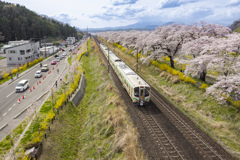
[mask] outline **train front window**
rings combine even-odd
[[[134,88],[134,95],[135,97],[139,97],[139,87],[135,87],[137,88]]]
[[[147,89],[145,91],[145,97],[149,96],[149,93]]]
[[[144,90],[141,90],[141,96],[143,96],[143,94]]]

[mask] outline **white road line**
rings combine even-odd
[[[13,106],[15,106],[17,104],[15,103]]]
[[[9,112],[11,109],[13,108],[9,108]]]
[[[2,115],[5,116],[7,114],[5,113]]]
[[[8,95],[7,98],[12,94],[14,93],[14,91]]]

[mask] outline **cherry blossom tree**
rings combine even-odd
[[[182,58],[183,59],[179,59],[178,62],[181,63],[187,64],[186,69],[184,72],[186,75],[190,75],[194,77],[196,77],[204,81],[207,73],[208,67],[209,62],[214,59],[214,54],[213,54],[209,51],[212,44],[212,42],[217,38],[213,37],[204,36],[199,38],[188,42],[183,44],[181,50],[181,54],[180,58]]]
[[[221,37],[226,34],[228,34],[231,30],[228,28],[221,25],[213,24],[209,24],[201,23],[200,27],[198,24],[192,25],[186,25],[174,24],[167,26],[161,26],[159,27],[152,33],[146,38],[148,48],[152,48],[153,55],[152,55],[148,58],[157,57],[168,56],[170,59],[171,67],[174,68],[174,58],[183,52],[181,52],[182,45],[188,42],[194,41],[195,40],[203,36],[212,37]]]
[[[225,103],[227,98],[230,97],[234,98],[235,100],[239,100],[240,90],[240,75],[238,74],[236,75],[235,75],[219,77],[220,81],[217,82],[211,86],[206,89],[206,93],[211,95],[215,97],[219,102],[224,103]]]
[[[234,33],[232,34],[226,35],[226,37],[224,38],[219,38],[215,39],[209,49],[212,54],[216,54],[217,55],[216,58],[211,61],[209,65],[209,68],[211,68],[218,72],[220,75],[224,75],[227,76],[231,74],[237,74],[239,71],[240,63],[239,59],[240,45],[240,34],[238,33]]]

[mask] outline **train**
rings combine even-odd
[[[147,105],[150,101],[150,91],[151,89],[149,85],[137,74],[127,65],[117,56],[111,51],[103,44],[100,44],[100,47],[104,54],[107,59],[107,61],[109,57],[109,62],[112,67],[114,71],[117,75],[131,99],[131,100],[135,106],[136,105],[142,106]]]

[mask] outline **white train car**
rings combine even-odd
[[[133,103],[142,106],[148,104],[150,100],[150,86],[138,75],[129,67],[118,57],[112,52],[110,51],[108,51],[108,49],[105,45],[101,44],[100,45],[100,46],[103,52],[107,59],[108,59],[108,52],[109,54],[109,61],[115,72],[119,78],[131,99]]]

